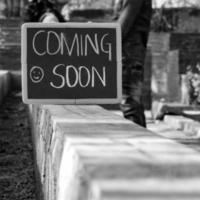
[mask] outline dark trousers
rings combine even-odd
[[[123,62],[122,77],[122,81],[123,99],[121,103],[121,109],[123,113],[124,117],[144,127],[146,127],[146,122],[144,113],[144,109],[142,101],[142,94],[144,74],[144,61],[145,57],[146,47],[143,41],[143,37],[140,33],[136,33],[132,38],[132,39],[123,44],[123,57],[122,64]]]

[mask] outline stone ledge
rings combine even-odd
[[[4,70],[0,70],[0,104],[2,103],[4,98],[7,96],[10,91],[11,87],[11,83],[10,74],[9,72]]]
[[[10,72],[11,82],[11,86],[12,90],[21,90],[22,86],[21,88],[21,71],[19,70],[15,70],[17,71],[13,70],[11,71]]]
[[[165,200],[169,199],[169,195],[175,199],[179,200],[183,197],[188,196],[187,200],[195,199],[195,197],[200,198],[200,157],[199,152],[171,140],[163,138],[154,133],[149,131],[134,124],[97,106],[46,106],[30,106],[30,113],[36,154],[37,166],[43,195],[45,200],[76,200],[80,199],[85,200],[110,199],[114,200],[122,198],[128,200],[138,195],[144,199],[150,195],[154,199],[161,199]],[[193,186],[193,192],[190,190]]]
[[[194,106],[187,105],[180,103],[176,102],[172,103],[166,102],[159,101],[161,102],[156,101],[153,103],[152,110],[152,114],[154,119],[156,119],[163,120],[165,115],[185,115],[185,116],[187,115],[183,113],[186,111],[194,111]],[[195,106],[195,110],[196,110],[200,111],[200,106]],[[199,118],[200,120],[200,115]],[[191,117],[192,119],[192,116]]]
[[[165,123],[166,123],[173,128],[177,130],[183,131],[186,135],[187,136],[198,138],[200,138],[200,122],[194,120],[183,116],[179,116],[167,115],[164,118]]]

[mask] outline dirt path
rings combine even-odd
[[[32,146],[30,129],[28,121],[28,117],[27,108],[21,101],[21,96],[15,92],[10,95],[5,99],[4,104],[0,105],[0,200],[35,200],[35,180],[33,162],[33,148]]]

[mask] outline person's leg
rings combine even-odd
[[[122,85],[123,89],[123,100],[121,104],[121,108],[123,112],[125,118],[129,119],[134,122],[144,127],[146,127],[146,123],[144,111],[144,107],[142,101],[142,94],[144,74],[144,64],[146,48],[146,44],[145,35],[139,32],[136,32],[123,45],[123,78],[122,76],[123,81]]]
[[[136,65],[134,66],[130,66],[130,62],[126,67],[124,65],[123,72],[123,99],[121,105],[121,109],[125,118],[130,120],[144,127],[146,127],[146,122],[144,113],[144,109],[141,96],[142,96],[143,78],[143,67],[141,66]]]

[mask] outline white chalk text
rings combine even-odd
[[[66,66],[63,64],[58,64],[53,68],[52,72],[56,79],[56,83],[52,81],[51,83],[50,81],[50,86],[56,89],[61,89],[65,87],[72,88],[74,88],[78,86],[82,88],[86,88],[89,87],[94,88],[96,84],[99,84],[103,86],[101,87],[106,87],[106,68],[104,67],[101,68],[101,70],[98,70],[95,66],[91,66],[90,68],[83,66],[76,67],[72,65],[68,65]],[[61,73],[61,70],[62,72],[64,68],[65,74]]]
[[[102,53],[106,55],[109,61],[112,61],[112,44],[108,42],[109,40],[109,34],[107,33],[103,34],[99,34],[97,33],[91,34],[87,33],[87,34],[74,33],[73,36],[68,37],[66,33],[61,32],[59,33],[55,31],[50,31],[40,30],[35,33],[33,37],[32,43],[32,47],[34,51],[38,56],[53,55],[57,55],[76,56],[78,57],[83,56],[88,56],[91,52],[97,55],[99,55]],[[41,49],[41,41],[45,42]]]

